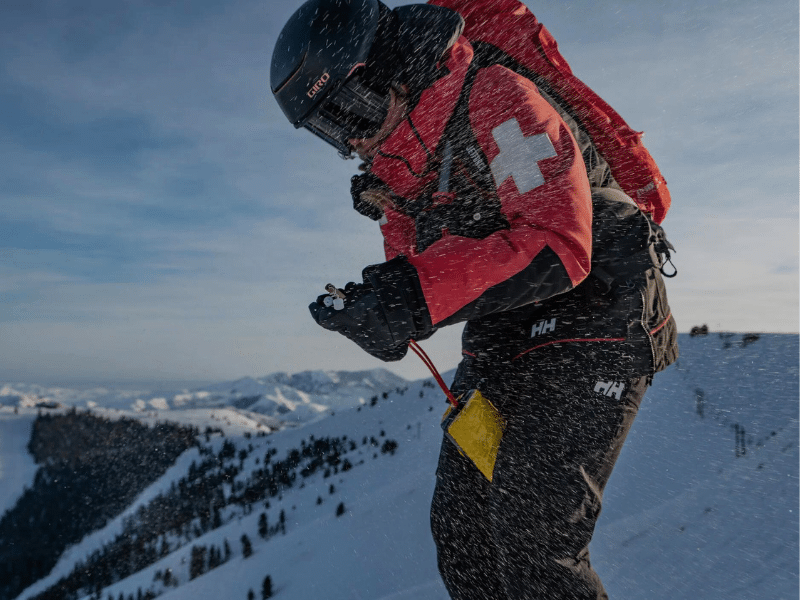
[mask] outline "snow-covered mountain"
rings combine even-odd
[[[178,409],[185,411],[189,409],[229,408],[242,410],[252,414],[274,417],[281,421],[298,423],[311,421],[333,410],[365,404],[374,395],[406,386],[405,380],[384,368],[368,371],[349,372],[337,371],[306,371],[294,374],[279,372],[260,378],[247,377],[206,386],[198,389],[167,392],[160,392],[99,387],[83,390],[19,383],[0,384],[0,405],[22,408],[72,406],[104,410],[134,411],[140,413]],[[273,420],[260,420],[265,424],[277,426]]]
[[[178,408],[218,406],[229,406],[296,422],[306,422],[329,410],[353,407],[365,403],[374,395],[402,387],[406,384],[405,380],[386,370],[377,369],[372,371],[351,372],[333,371],[307,371],[296,374],[276,373],[260,379],[244,378],[234,381],[208,386],[200,390],[178,394],[165,403],[168,407]]]
[[[31,600],[110,552],[115,542],[138,538],[144,549],[148,516],[177,489],[220,481],[214,515],[156,534],[152,561],[110,584],[84,589],[75,598],[163,597],[167,600],[203,600],[260,598],[267,575],[276,599],[444,600],[448,597],[437,574],[434,548],[427,526],[440,435],[439,418],[444,406],[443,395],[430,380],[406,382],[388,373],[307,373],[240,380],[154,398],[142,393],[53,391],[34,386],[0,385],[0,511],[13,507],[24,487],[33,485],[37,467],[25,449],[39,406],[76,405],[104,418],[134,418],[149,425],[167,420],[210,430],[116,516],[65,551],[51,572],[17,597]],[[593,562],[612,598],[735,600],[795,600],[798,596],[798,335],[712,335],[681,338],[681,360],[659,376],[646,398],[605,495],[604,511],[592,546]],[[66,410],[45,408],[44,413],[61,414]],[[223,472],[231,479],[214,479]]]

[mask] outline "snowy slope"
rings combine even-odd
[[[592,548],[596,569],[602,574],[611,597],[688,598],[795,599],[798,595],[798,337],[766,335],[747,345],[741,336],[721,337],[714,335],[704,338],[681,337],[681,357],[677,365],[659,377],[647,397],[609,485],[604,513]],[[737,455],[737,429],[745,433],[744,455],[739,442]]]
[[[252,538],[256,553],[246,561],[240,557],[187,584],[190,544],[142,572],[105,590],[104,595],[150,588],[156,572],[170,567],[183,584],[164,598],[199,594],[203,598],[219,598],[223,589],[227,598],[246,597],[249,587],[259,588],[264,575],[272,574],[276,587],[293,588],[288,597],[301,598],[360,597],[351,595],[341,596],[329,590],[349,587],[350,571],[373,573],[373,579],[353,583],[355,592],[365,598],[378,598],[408,587],[407,582],[417,577],[421,569],[427,570],[427,581],[441,598],[442,588],[436,572],[433,546],[426,523],[440,432],[437,421],[444,407],[441,393],[418,381],[403,395],[395,393],[375,405],[340,411],[310,427],[288,429],[262,439],[228,435],[238,444],[255,446],[254,457],[267,448],[275,448],[281,456],[312,434],[317,438],[346,435],[359,441],[363,436],[397,440],[400,447],[394,456],[384,455],[375,446],[363,451],[363,464],[329,479],[320,474],[306,481],[305,489],[293,489],[267,511],[273,524],[282,508],[287,512],[287,534],[263,543],[256,534],[259,509],[197,539],[192,544],[220,544],[226,538],[240,555],[239,539],[244,531]],[[68,573],[81,558],[88,555],[120,531],[121,518],[68,551],[50,575],[26,591],[20,599],[38,593]],[[164,490],[179,474],[173,470],[152,487]],[[388,577],[385,568],[399,550],[404,559]],[[334,512],[339,503],[343,501],[348,512],[338,519]],[[306,569],[320,570],[321,578],[309,578],[302,574]],[[270,565],[266,573],[257,565],[263,560]],[[231,573],[236,581],[225,581],[224,573]],[[331,483],[337,489],[332,496],[329,491]],[[247,583],[240,596],[236,590]],[[358,515],[358,526],[354,527],[354,515]],[[153,489],[142,495],[153,497]]]
[[[795,600],[798,596],[798,336],[762,335],[759,340],[713,334],[706,337],[681,336],[681,361],[657,377],[647,396],[607,490],[604,511],[592,547],[593,561],[612,598],[736,600]],[[251,512],[228,510],[222,526],[188,542],[153,565],[103,590],[103,599],[150,590],[168,600],[246,599],[250,589],[259,597],[264,576],[271,575],[276,598],[295,599],[443,600],[448,598],[436,571],[435,552],[428,528],[428,512],[441,433],[437,422],[444,407],[442,395],[427,382],[413,382],[400,394],[394,380],[385,399],[381,392],[374,406],[359,391],[312,423],[287,428],[262,438],[246,434],[264,430],[254,414],[226,404],[226,437],[241,448],[253,446],[242,473],[257,469],[256,458],[271,448],[281,457],[310,437],[347,437],[358,442],[358,450],[348,454],[354,468],[328,477],[317,473]],[[67,551],[51,574],[18,597],[26,599],[46,588],[120,531],[122,516]],[[221,546],[226,539],[234,552],[228,562],[190,581],[191,545]],[[183,474],[198,450],[190,450],[125,512],[129,515]],[[286,515],[286,532],[264,540],[257,534],[260,512],[274,525],[282,509]],[[199,422],[221,409],[197,408],[159,412],[161,418],[181,415]],[[372,437],[399,443],[393,456],[361,441]],[[253,541],[253,555],[244,559],[240,539],[244,533]],[[178,584],[165,587],[157,574],[169,569]],[[305,394],[313,394],[281,378],[258,385],[286,385]],[[30,419],[30,409],[22,409],[16,419]],[[226,383],[212,393],[236,390]],[[344,503],[344,515],[335,516],[338,504]],[[208,442],[217,450],[221,437]]]
[[[0,411],[0,515],[13,506],[22,494],[25,487],[32,485],[37,467],[32,457],[27,451],[27,445],[30,438],[34,415],[16,415],[11,411]]]

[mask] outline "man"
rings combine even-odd
[[[600,509],[603,490],[652,376],[677,358],[676,327],[668,306],[660,270],[667,245],[662,232],[622,191],[603,158],[577,123],[527,78],[499,64],[479,65],[474,47],[461,35],[465,22],[457,12],[431,4],[389,9],[376,0],[309,0],[289,19],[278,40],[272,60],[271,89],[290,122],[321,137],[347,158],[354,152],[362,159],[362,174],[352,177],[354,208],[381,224],[388,262],[365,268],[362,282],[320,298],[309,307],[319,325],[342,334],[386,362],[403,358],[411,340],[426,339],[442,326],[464,322],[463,355],[452,386],[456,393],[477,389],[497,408],[505,427],[490,480],[447,438],[442,442],[431,520],[440,572],[453,599],[582,599],[607,597],[589,562],[588,547]]]

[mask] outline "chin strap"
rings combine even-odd
[[[413,339],[409,341],[409,346],[413,352],[419,356],[419,357],[428,368],[445,394],[449,403],[458,408],[458,402],[450,390],[445,383],[432,361],[421,347]]]

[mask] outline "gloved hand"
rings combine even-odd
[[[364,283],[348,283],[344,290],[344,306],[338,310],[331,300],[331,294],[322,294],[309,307],[312,316],[319,325],[329,330],[338,332],[354,342],[367,352],[383,361],[398,361],[406,355],[409,339],[423,339],[430,336],[435,330],[432,326],[420,287],[416,271],[405,259],[401,257],[383,264],[367,267],[364,271]]]
[[[406,354],[408,339],[399,338],[392,330],[380,304],[376,293],[369,284],[358,284],[351,282],[344,288],[344,307],[338,310],[330,301],[332,295],[326,294],[319,296],[316,302],[308,306],[312,316],[319,325],[329,330],[338,332],[354,342],[367,352],[383,360],[399,360]]]

